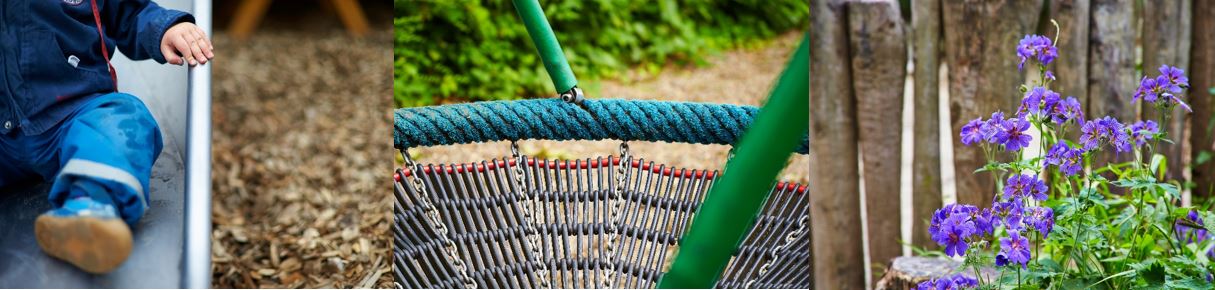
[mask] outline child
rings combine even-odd
[[[165,9],[148,0],[2,0],[0,4],[0,188],[30,178],[53,182],[48,198],[54,209],[39,216],[35,223],[36,240],[46,253],[92,273],[106,273],[120,266],[132,250],[131,227],[135,225],[148,207],[149,180],[153,163],[161,151],[162,142],[158,125],[142,102],[134,96],[118,92],[116,75],[108,61],[115,47],[134,60],[153,59],[161,63],[200,65],[213,58],[212,47],[204,32],[193,24],[192,16],[183,12]]]

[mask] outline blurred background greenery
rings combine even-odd
[[[649,1],[621,0],[540,0],[542,6],[580,82],[613,77],[631,67],[640,67],[655,73],[667,65],[703,65],[706,56],[721,50],[747,46],[808,24],[809,6],[806,0],[671,0]],[[509,0],[472,1],[434,1],[394,0],[394,98],[396,107],[406,107],[465,101],[510,99],[525,97],[552,96],[556,94],[524,27]]]

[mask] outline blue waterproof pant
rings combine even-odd
[[[88,196],[96,200],[113,204],[128,225],[134,226],[148,208],[150,169],[162,149],[162,137],[157,123],[142,101],[129,94],[111,93],[95,97],[55,127],[39,135],[27,136],[18,129],[0,137],[0,188],[20,181],[39,178],[53,183],[49,196],[49,202],[57,208],[70,198]]]

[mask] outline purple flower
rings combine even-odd
[[[1035,176],[1027,174],[1022,174],[1011,176],[1007,179],[1007,183],[1004,188],[1004,194],[1005,198],[1009,199],[1031,197],[1037,200],[1043,201],[1047,199],[1046,192],[1048,188],[1044,182]]]
[[[996,266],[1001,267],[1002,267],[1008,264],[1008,259],[1005,255],[1001,254],[997,254],[995,258],[995,262]]]
[[[1010,231],[1009,236],[1000,238],[1000,250],[999,255],[1004,256],[1008,263],[1020,263],[1024,269],[1031,257],[1030,249],[1028,240],[1020,235],[1017,231]]]
[[[1184,109],[1188,112],[1193,112],[1192,108],[1186,103],[1182,101],[1178,98],[1176,96],[1170,95],[1169,98],[1179,106]]]
[[[1029,214],[1027,218],[1027,223],[1032,226],[1035,230],[1043,236],[1043,238],[1047,237],[1053,228],[1054,222],[1053,210],[1048,207],[1032,207],[1028,210]]]
[[[966,287],[978,287],[978,280],[962,274],[957,274],[952,279],[955,286],[959,288]]]
[[[1057,93],[1043,87],[1035,87],[1028,91],[1022,101],[1021,105],[1018,110],[1018,115],[1022,116],[1027,113],[1041,116],[1051,112],[1058,104],[1060,100],[1060,95]]]
[[[979,118],[975,118],[977,119],[972,120],[962,127],[961,132],[961,142],[965,145],[971,145],[975,143],[983,141],[984,137],[982,130],[981,130],[985,123]]]
[[[1177,105],[1188,111],[1193,112],[1189,105],[1180,99],[1177,95],[1189,88],[1188,78],[1184,75],[1184,71],[1178,68],[1166,65],[1162,65],[1159,70],[1162,74],[1154,78],[1146,76],[1142,78],[1139,86],[1136,90],[1133,96],[1133,100],[1140,100],[1161,106],[1166,106]],[[1163,103],[1156,102],[1163,100]]]
[[[976,228],[976,218],[982,219],[984,217],[976,206],[971,205],[949,204],[935,211],[930,222],[929,232],[933,240],[945,247],[946,254],[952,256],[964,256],[968,248],[967,238],[991,230]],[[990,227],[990,214],[987,219],[978,221],[985,223]]]
[[[937,236],[940,231],[940,228],[945,222],[949,217],[955,213],[955,209],[960,206],[956,204],[949,204],[935,211],[933,215],[930,223],[929,232],[933,237]]]
[[[1014,198],[1007,201],[997,201],[993,202],[992,210],[993,214],[1001,218],[1005,218],[1011,215],[1021,213],[1023,210],[1023,201],[1019,198]]]
[[[1018,210],[1009,213],[1004,219],[1003,223],[1006,230],[1013,231],[1022,231],[1025,227],[1024,220],[1024,216],[1022,211]]]
[[[949,256],[964,256],[968,248],[966,239],[975,233],[974,223],[968,219],[968,215],[956,214],[952,214],[940,225],[937,232],[933,234],[933,239],[939,244],[945,247],[945,253]]]
[[[995,226],[999,223],[998,218],[994,216],[994,214],[991,208],[987,208],[971,216],[975,226],[975,234],[984,235],[989,235],[994,233]]]
[[[1155,134],[1159,133],[1159,129],[1157,125],[1154,121],[1149,120],[1145,121],[1139,121],[1133,124],[1129,127],[1131,139],[1135,146],[1141,146],[1149,139],[1154,138]]]
[[[1068,176],[1074,176],[1082,169],[1081,160],[1083,153],[1081,150],[1072,148],[1069,144],[1061,142],[1052,146],[1048,151],[1045,157],[1044,164],[1054,165],[1058,166],[1058,170]]]
[[[1023,69],[1025,61],[1032,57],[1036,57],[1039,63],[1044,66],[1050,63],[1053,59],[1057,57],[1057,48],[1053,45],[1051,40],[1045,36],[1035,35],[1027,35],[1022,39],[1017,47],[1017,54],[1020,59],[1019,69]]]
[[[1158,100],[1159,92],[1161,88],[1158,84],[1156,79],[1144,76],[1140,84],[1133,96],[1133,101],[1138,100],[1142,100],[1149,103],[1154,103]]]
[[[1168,87],[1171,92],[1179,93],[1184,89],[1188,89],[1189,85],[1188,78],[1184,75],[1184,71],[1176,67],[1165,65],[1163,65],[1158,69],[1162,75],[1157,80],[1163,80],[1168,82]]]
[[[1017,151],[1029,145],[1032,139],[1032,137],[1025,132],[1029,129],[1030,123],[1022,118],[1013,118],[1004,122],[1003,130],[996,133],[996,143],[1004,145],[1007,151]]]
[[[1123,125],[1111,117],[1107,116],[1103,118],[1086,122],[1081,129],[1080,143],[1086,151],[1098,149],[1105,144],[1110,144],[1118,152],[1125,152],[1131,150],[1129,136],[1123,129]]]
[[[1052,72],[1050,71],[1045,71],[1044,77],[1047,79],[1054,81],[1056,78]]]
[[[1049,108],[1050,110],[1050,115],[1054,123],[1061,125],[1068,121],[1072,121],[1081,122],[1084,116],[1083,109],[1077,99],[1069,96],[1068,98],[1061,100],[1053,106]]]
[[[945,276],[920,282],[916,287],[917,290],[954,290],[978,287],[978,280],[967,276],[963,274],[957,274],[951,277]]]
[[[983,135],[985,141],[994,144],[1001,144],[1004,142],[997,139],[1000,132],[1004,132],[1008,125],[1003,112],[994,112],[988,120],[980,127],[980,131]]]
[[[1200,242],[1209,239],[1208,232],[1204,229],[1196,229],[1191,227],[1192,225],[1205,226],[1203,221],[1197,211],[1191,210],[1186,217],[1175,222],[1174,229],[1178,240],[1186,241],[1187,244],[1190,243]],[[1187,222],[1188,225],[1183,225],[1183,221]]]

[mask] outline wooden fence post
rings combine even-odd
[[[1052,64],[1054,73],[1059,79],[1051,84],[1062,96],[1074,96],[1083,104],[1089,103],[1087,87],[1088,77],[1088,63],[1090,15],[1090,5],[1088,0],[1055,0],[1050,2],[1050,15],[1060,26],[1059,35],[1056,36],[1054,27],[1048,27],[1046,35],[1053,39],[1057,38],[1058,57]]]
[[[933,212],[942,206],[940,145],[938,76],[941,34],[941,5],[939,0],[918,0],[912,2],[913,54],[915,58],[914,66],[914,132],[913,169],[912,245],[931,249],[936,245],[927,231],[929,221]]]
[[[1158,67],[1165,64],[1185,69],[1189,64],[1189,56],[1183,52],[1183,47],[1189,43],[1184,30],[1190,26],[1182,0],[1149,0],[1144,3],[1142,13],[1144,21],[1142,23],[1142,68],[1144,76],[1159,75]],[[1161,130],[1167,131],[1169,140],[1174,140],[1176,144],[1161,143],[1155,151],[1166,156],[1168,161],[1167,178],[1181,180],[1184,165],[1182,157],[1183,146],[1188,146],[1184,133],[1184,125],[1188,112],[1176,108],[1172,113],[1168,122],[1159,124]],[[1151,103],[1141,102],[1143,120],[1164,121]]]
[[[868,240],[869,255],[872,263],[884,265],[902,254],[901,237],[900,199],[901,141],[904,84],[906,76],[907,56],[905,25],[896,2],[892,0],[849,1],[847,7],[853,87],[857,104],[858,135],[864,172],[865,204],[867,210]]]
[[[1113,117],[1124,123],[1134,122],[1136,114],[1135,109],[1131,104],[1131,97],[1136,86],[1135,71],[1135,28],[1133,24],[1133,0],[1096,0],[1091,3],[1092,15],[1090,33],[1089,76],[1089,99],[1086,118],[1091,120],[1108,116]],[[1131,154],[1117,154],[1111,149],[1106,149],[1104,154],[1096,157],[1093,163],[1093,167],[1102,166],[1109,162],[1117,162],[1130,160]]]
[[[811,0],[811,22],[810,41],[811,45],[810,110],[810,183],[816,188],[811,196],[811,223],[813,263],[815,289],[863,289],[866,281],[864,263],[860,213],[859,178],[857,157],[856,114],[850,70],[845,9],[843,0]]]
[[[1011,116],[1022,96],[1017,89],[1024,79],[1024,73],[1018,71],[1018,60],[1015,54],[1015,47],[1023,36],[1033,31],[1041,14],[1042,0],[1028,1],[944,1],[943,18],[946,60],[949,66],[950,118],[953,143],[958,202],[983,207],[989,207],[995,192],[994,181],[989,173],[976,174],[972,172],[984,165],[986,161],[980,148],[961,145],[959,136],[961,127],[974,118],[988,118],[992,112],[1002,111]]]
[[[1193,177],[1197,185],[1192,191],[1195,196],[1210,196],[1215,187],[1215,160],[1209,160],[1202,164],[1196,164],[1203,152],[1207,154],[1215,154],[1215,140],[1213,132],[1215,128],[1215,122],[1211,122],[1215,116],[1215,103],[1212,99],[1215,95],[1208,90],[1215,86],[1215,19],[1209,16],[1215,14],[1215,1],[1193,1],[1193,15],[1201,15],[1201,17],[1193,17],[1191,59],[1189,75],[1191,87],[1189,94],[1189,99],[1194,111],[1193,115],[1191,144],[1193,165]]]

